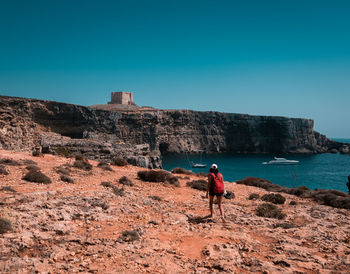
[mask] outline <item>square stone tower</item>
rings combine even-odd
[[[111,101],[107,103],[110,104],[115,104],[130,105],[134,105],[133,98],[133,93],[131,92],[127,92],[121,91],[119,92],[111,92]]]

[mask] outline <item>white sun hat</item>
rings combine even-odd
[[[212,164],[211,168],[215,169],[219,169],[218,168],[217,164]]]

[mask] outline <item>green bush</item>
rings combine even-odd
[[[49,184],[51,183],[51,179],[47,176],[46,175],[39,171],[30,171],[21,179],[31,182],[33,182],[45,184]]]
[[[194,189],[201,190],[201,191],[205,191],[207,190],[208,182],[205,180],[192,180],[194,181],[187,182],[187,184],[186,185]]]
[[[278,208],[274,205],[269,203],[265,203],[260,205],[256,208],[256,214],[257,216],[270,218],[281,219],[285,218],[286,215],[281,212],[281,209]]]
[[[270,194],[266,194],[261,197],[261,200],[268,202],[270,202],[276,204],[284,204],[286,199],[285,198],[285,197],[280,194],[268,193]]]

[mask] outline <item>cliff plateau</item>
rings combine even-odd
[[[64,151],[68,153],[81,153],[91,159],[100,159],[109,160],[115,157],[122,157],[136,165],[153,168],[161,167],[160,155],[167,153],[182,153],[186,152],[195,153],[201,151],[208,153],[220,152],[243,153],[312,153],[335,152],[340,151],[345,153],[350,150],[347,145],[327,139],[325,136],[313,130],[313,120],[308,119],[290,118],[214,112],[203,112],[187,110],[155,110],[113,111],[102,110],[64,103],[31,99],[0,96],[0,144],[3,149],[30,150],[39,148],[48,153],[55,153]]]

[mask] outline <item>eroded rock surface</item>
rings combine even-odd
[[[186,182],[199,178],[195,175],[180,175],[180,187],[159,183],[141,182],[136,175],[142,168],[133,166],[113,167],[111,172],[97,168],[97,162],[90,161],[93,166],[92,171],[83,171],[70,166],[70,175],[74,178],[75,184],[62,183],[56,170],[58,166],[73,164],[71,159],[50,155],[42,157],[33,157],[28,153],[0,150],[1,156],[23,163],[27,160],[35,161],[42,171],[53,180],[48,186],[20,180],[26,171],[25,166],[8,165],[9,174],[0,176],[0,217],[10,220],[13,230],[0,235],[0,273],[40,272],[63,273],[68,272],[127,273],[210,273],[224,271],[230,273],[346,273],[350,267],[350,211],[317,204],[310,200],[282,193],[287,202],[278,206],[286,216],[284,220],[258,217],[255,213],[257,206],[265,202],[259,199],[249,201],[250,194],[255,193],[262,197],[267,191],[255,187],[225,182],[226,189],[235,193],[235,199],[224,200],[226,215],[225,224],[218,216],[218,210],[215,205],[215,217],[208,218],[209,211],[204,192],[187,187]],[[103,186],[100,182],[110,182],[119,188],[124,187],[124,196],[114,194],[110,187]],[[133,186],[119,185],[118,180],[125,175],[133,181]],[[295,205],[290,205],[291,200],[296,201]],[[8,186],[17,192],[8,191]]]

